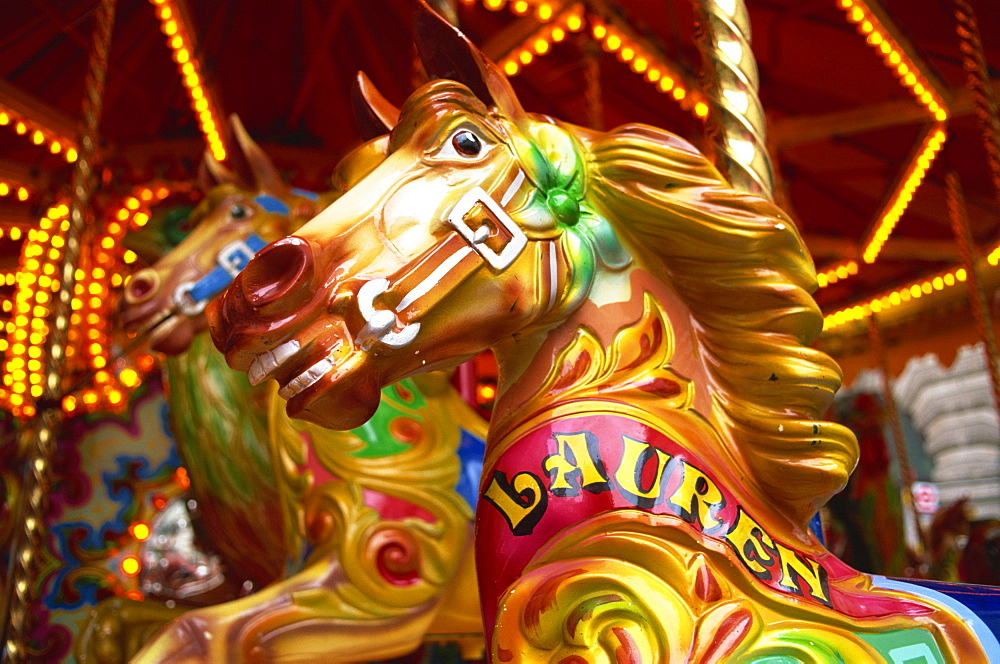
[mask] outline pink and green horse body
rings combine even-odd
[[[857,572],[829,553],[807,527],[819,507],[843,486],[858,457],[857,442],[848,429],[822,419],[841,378],[834,362],[808,345],[821,329],[812,262],[792,221],[771,202],[733,190],[701,154],[678,136],[633,124],[603,134],[524,112],[504,75],[453,28],[426,8],[418,17],[418,51],[432,80],[409,97],[397,115],[376,98],[372,114],[389,120],[383,159],[341,197],[293,235],[262,249],[208,313],[213,337],[233,367],[276,382],[290,415],[335,428],[355,428],[377,412],[380,387],[429,369],[451,366],[489,347],[495,351],[500,369],[476,516],[476,557],[490,662],[739,662],[770,664],[861,662],[1000,662],[1000,645],[981,612],[938,591]]]
[[[316,661],[365,661],[408,653],[426,639],[457,640],[474,652],[482,647],[471,546],[471,521],[481,463],[485,424],[459,397],[443,375],[403,380],[383,390],[381,405],[372,420],[347,435],[289,421],[269,387],[248,385],[246,377],[229,369],[205,335],[204,306],[229,284],[257,251],[316,213],[337,194],[320,196],[285,186],[264,155],[234,119],[231,151],[243,172],[237,175],[207,157],[203,177],[208,199],[194,212],[195,225],[190,237],[151,268],[134,274],[127,287],[123,318],[127,328],[148,338],[153,348],[166,353],[171,421],[189,477],[207,547],[219,553],[230,579],[256,592],[235,601],[182,612],[147,602],[115,601],[100,611],[78,653],[88,661],[129,656],[142,641],[133,637],[112,644],[102,634],[120,635],[140,626],[149,631],[178,616],[138,656],[139,661],[251,659],[278,661],[305,647]],[[338,187],[348,187],[352,169],[365,170],[368,158],[363,149],[338,171]]]

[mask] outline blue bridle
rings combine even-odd
[[[236,240],[225,245],[216,256],[216,267],[198,281],[181,283],[174,292],[174,301],[180,312],[188,316],[194,316],[200,314],[211,300],[228,287],[246,266],[256,253],[267,245],[268,241],[256,233],[252,233],[247,238]],[[253,200],[263,211],[290,216],[292,212],[285,202],[278,198],[267,194],[255,196]],[[318,200],[318,194],[305,190],[292,188],[291,193],[314,201]]]

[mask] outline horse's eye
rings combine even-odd
[[[229,214],[231,218],[237,220],[244,219],[250,216],[252,212],[249,208],[241,204],[233,204],[230,209]]]
[[[472,132],[467,130],[463,130],[456,133],[452,139],[452,143],[458,154],[471,157],[476,156],[482,151],[482,141]]]

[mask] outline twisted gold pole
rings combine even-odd
[[[708,131],[715,153],[716,164],[736,189],[758,194],[772,200],[774,195],[773,171],[765,140],[765,118],[758,95],[759,83],[757,66],[750,46],[751,35],[749,17],[743,0],[695,0],[697,20],[696,39],[706,65],[704,90],[710,101]]]
[[[961,50],[963,55],[963,65],[967,75],[967,86],[971,93],[977,117],[981,125],[991,176],[998,202],[1000,202],[1000,118],[998,118],[998,104],[989,80],[988,69],[975,13],[970,0],[954,0],[956,8],[955,15]]]
[[[1000,412],[1000,367],[998,367],[998,347],[986,294],[977,267],[978,257],[969,222],[966,203],[957,171],[951,170],[946,175],[946,189],[948,209],[953,231],[957,240],[962,263],[966,270],[971,307],[977,332],[985,342],[990,381],[993,392],[994,407]]]
[[[21,496],[17,509],[21,517],[21,527],[13,539],[6,597],[7,601],[3,657],[3,662],[26,662],[29,657],[27,645],[33,627],[31,609],[37,598],[36,580],[39,569],[39,559],[47,538],[45,519],[48,510],[47,495],[50,488],[51,463],[61,422],[61,401],[65,376],[65,353],[75,282],[75,273],[81,251],[81,242],[90,201],[95,185],[93,168],[114,15],[114,0],[100,0],[96,12],[96,26],[86,74],[79,155],[74,167],[68,229],[58,274],[59,285],[47,318],[48,332],[43,357],[47,358],[42,396],[37,403],[38,414],[23,431],[20,446],[25,463]]]

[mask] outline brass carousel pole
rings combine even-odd
[[[954,234],[958,242],[961,259],[968,275],[967,280],[973,317],[979,336],[984,340],[995,409],[1000,413],[1000,367],[998,367],[998,347],[985,291],[977,267],[978,254],[969,223],[966,204],[958,175],[952,168],[946,176],[946,191],[949,214]]]
[[[989,80],[986,60],[975,13],[969,0],[954,0],[956,8],[955,16],[963,59],[963,65],[967,74],[967,86],[971,93],[977,117],[982,128],[991,176],[998,202],[1000,202],[1000,117],[998,117],[998,104]]]
[[[959,35],[967,86],[970,90],[981,129],[996,200],[1000,204],[1000,121],[997,102],[990,82],[976,15],[969,0],[954,0],[957,31]],[[975,322],[986,347],[995,406],[1000,413],[1000,358],[986,294],[974,266],[978,257],[970,228],[965,201],[957,172],[953,169],[948,173],[946,183],[949,209],[954,233],[959,242],[961,256],[969,277],[968,282]]]
[[[4,627],[3,662],[28,662],[27,648],[32,626],[32,607],[37,600],[36,585],[40,554],[46,542],[47,493],[50,487],[51,463],[62,418],[61,403],[65,378],[65,354],[72,300],[76,281],[75,274],[81,251],[81,239],[86,223],[91,196],[95,187],[93,167],[114,15],[114,0],[100,0],[95,15],[95,31],[86,73],[79,155],[74,167],[68,228],[61,263],[58,267],[59,287],[48,316],[49,333],[44,348],[47,361],[42,397],[38,401],[38,415],[25,427],[20,441],[25,467],[19,510],[21,526],[14,536],[10,554],[11,566],[6,590],[7,616]]]
[[[751,34],[749,17],[743,0],[695,0],[697,20],[696,39],[705,62],[705,92],[710,101],[708,132],[715,152],[715,162],[736,189],[758,194],[772,200],[774,195],[774,180],[772,164],[766,146],[764,113],[758,96],[759,82],[757,66],[750,45]]]

